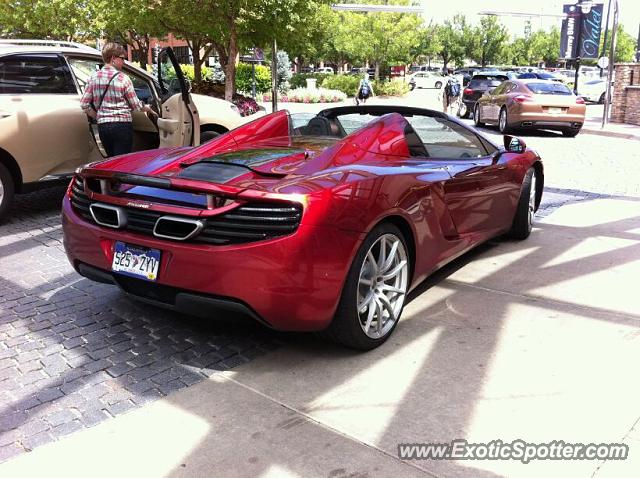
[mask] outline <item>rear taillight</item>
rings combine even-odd
[[[474,90],[470,88],[466,88],[465,90],[464,88],[463,94],[466,95],[472,95],[474,92]]]
[[[523,95],[518,95],[513,98],[514,101],[518,103],[522,103],[533,102],[533,98],[529,97],[531,96]]]
[[[583,97],[578,96],[577,98],[576,96],[576,104],[585,104],[585,101]]]

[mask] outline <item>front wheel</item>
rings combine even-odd
[[[437,81],[434,86],[436,87],[434,88],[440,89],[442,86],[442,82],[438,81]]]
[[[534,168],[530,168],[526,173],[523,182],[520,196],[511,229],[509,232],[509,236],[515,239],[522,240],[528,238],[532,229],[533,220],[536,209],[536,191],[537,175]]]
[[[211,130],[207,131],[202,131],[200,135],[200,143],[203,144],[216,138],[222,134],[215,131],[209,131]]]
[[[409,285],[410,275],[408,249],[402,232],[392,224],[385,223],[375,227],[366,238],[356,254],[347,277],[336,313],[331,324],[321,335],[351,348],[362,350],[370,350],[377,347],[386,341],[392,333],[400,319]]]
[[[12,175],[4,165],[0,163],[0,222],[8,212],[14,197],[15,187]]]

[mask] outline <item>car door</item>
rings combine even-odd
[[[67,175],[80,165],[87,162],[87,120],[79,105],[79,96],[67,64],[61,56],[55,53],[23,53],[3,56],[0,61],[0,143],[16,160],[20,166],[23,182],[27,183]]]
[[[158,56],[157,73],[160,92],[161,107],[160,116],[157,121],[160,147],[171,147],[195,145],[199,145],[200,125],[198,112],[189,92],[189,86],[172,49],[166,48],[161,50]]]
[[[488,92],[489,96],[489,101],[487,102],[488,108],[485,117],[485,113],[483,110],[483,118],[492,121],[497,121],[499,113],[499,99],[503,93],[505,88],[505,83],[503,83]]]
[[[494,154],[498,151],[493,146],[462,125],[445,118],[413,116],[409,121],[425,146],[429,161],[437,161],[445,165],[450,177],[444,184],[444,199],[458,234],[488,237],[497,231],[506,228],[512,220],[513,201],[517,199],[519,190],[507,163]]]

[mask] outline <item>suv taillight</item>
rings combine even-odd
[[[470,88],[465,88],[463,92],[464,95],[472,95],[474,92],[474,90]]]

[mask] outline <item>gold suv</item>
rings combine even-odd
[[[68,179],[78,166],[105,158],[96,130],[89,127],[86,117],[79,105],[83,90],[92,73],[103,65],[100,52],[90,47],[69,42],[57,42],[33,40],[0,40],[0,220],[6,215],[15,194],[27,192]],[[156,125],[142,112],[133,112],[134,140],[134,151],[163,147],[195,146],[254,118],[241,116],[236,106],[224,100],[189,93],[189,86],[171,49],[166,49],[159,53],[158,79],[130,64],[124,65],[123,72],[129,75],[139,98],[160,113]]]

